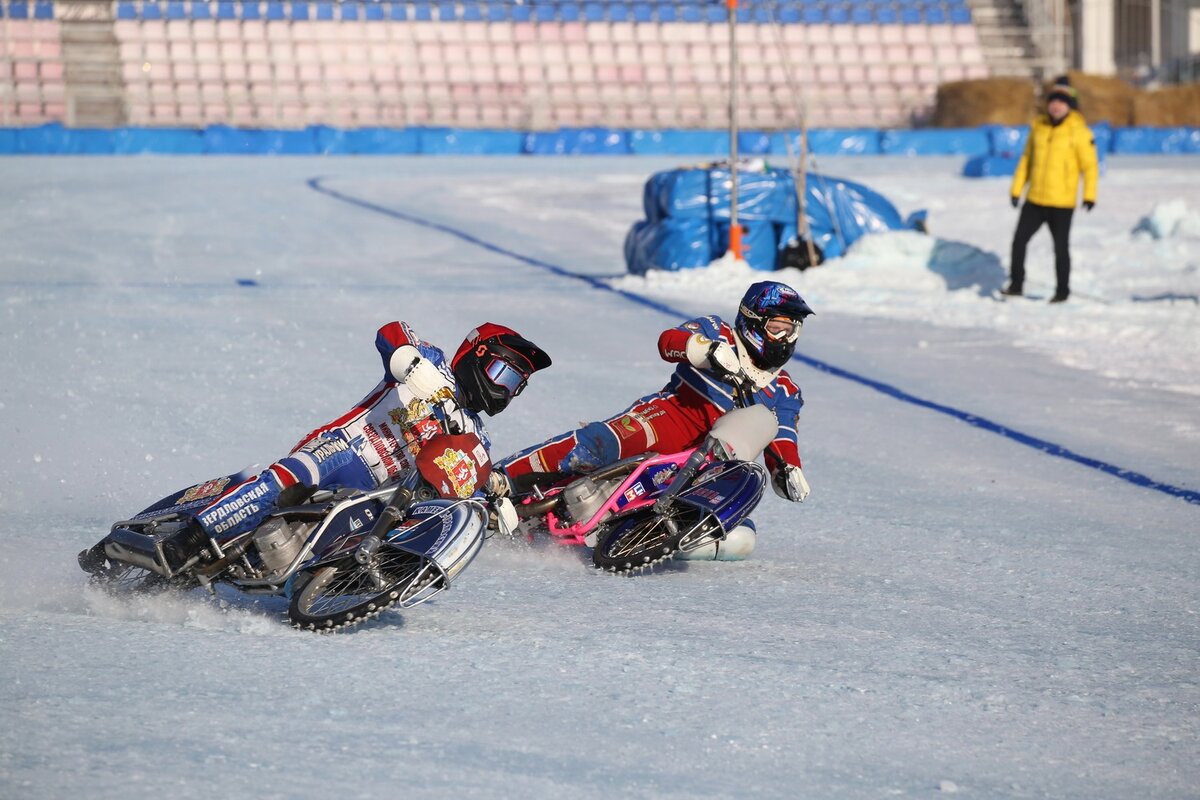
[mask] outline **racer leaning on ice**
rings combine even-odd
[[[524,491],[526,485],[544,474],[582,475],[619,460],[653,450],[664,454],[700,445],[717,419],[737,405],[739,393],[774,412],[779,422],[776,437],[763,453],[775,493],[791,501],[802,502],[811,491],[804,475],[798,448],[796,423],[803,401],[800,389],[783,368],[791,358],[805,318],[814,312],[794,289],[779,282],[765,281],[753,284],[744,295],[732,327],[717,316],[698,317],[661,333],[658,343],[659,353],[666,362],[678,364],[670,381],[661,391],[641,397],[622,413],[608,419],[587,424],[503,459],[493,469],[488,488],[498,495]],[[699,560],[742,560],[750,554],[757,539],[753,523],[747,519],[723,540],[677,556]]]
[[[383,360],[384,376],[377,386],[347,413],[307,434],[288,454],[254,477],[231,487],[215,480],[190,491],[211,493],[214,501],[201,509],[180,532],[162,543],[167,566],[174,571],[199,554],[203,559],[211,554],[210,539],[220,544],[256,527],[278,507],[317,489],[347,488],[368,491],[390,482],[413,467],[422,444],[447,429],[454,433],[475,433],[485,450],[491,447],[480,414],[497,415],[521,392],[531,374],[552,364],[545,351],[507,327],[487,322],[470,332],[448,364],[442,350],[420,338],[405,322],[391,322],[378,329],[375,344]],[[101,569],[105,559],[103,543],[81,555],[81,566]],[[481,469],[489,459],[486,451],[473,454]],[[185,499],[192,502],[204,496],[198,494]]]

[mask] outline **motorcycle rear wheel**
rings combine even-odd
[[[419,593],[441,575],[436,570],[424,569],[425,559],[413,554],[385,547],[368,565],[359,564],[353,557],[320,567],[299,579],[289,603],[288,616],[294,627],[321,632],[330,632],[358,624]]]
[[[143,567],[121,562],[110,562],[110,564],[91,574],[88,580],[90,586],[114,595],[125,595],[129,594],[146,595],[175,590],[180,591],[192,588],[196,585],[194,580],[180,576],[168,578]]]
[[[688,527],[669,516],[651,513],[623,521],[615,525],[600,536],[593,551],[593,563],[596,568],[615,573],[624,573],[651,568],[672,558],[679,549],[682,536],[688,531]]]

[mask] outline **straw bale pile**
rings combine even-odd
[[[1152,91],[1139,92],[1133,100],[1133,124],[1141,126],[1171,127],[1176,126],[1200,126],[1200,82],[1167,87]]]
[[[1094,75],[1072,70],[1068,75],[1071,85],[1077,90],[1079,97],[1079,110],[1089,123],[1107,121],[1117,128],[1133,124],[1134,98],[1139,92],[1123,80],[1115,77]],[[1046,84],[1043,88],[1042,99],[1048,94],[1053,82]]]
[[[941,84],[937,91],[936,106],[932,123],[936,127],[973,127],[985,124],[1019,125],[1028,123],[1036,109],[1033,83],[1026,79],[1006,77],[960,81]]]

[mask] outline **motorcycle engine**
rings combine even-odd
[[[562,493],[563,500],[568,516],[576,523],[584,522],[590,519],[608,499],[612,492],[620,483],[620,479],[596,480],[589,476],[585,476],[566,486]]]
[[[290,565],[303,546],[305,538],[302,532],[296,530],[282,518],[276,517],[267,521],[254,535],[253,540],[265,567],[269,574],[282,572]]]

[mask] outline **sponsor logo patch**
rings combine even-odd
[[[466,453],[460,450],[447,448],[442,455],[434,457],[433,462],[447,475],[442,487],[444,494],[452,494],[462,498],[470,497],[474,492],[477,481],[477,472],[474,462]]]
[[[182,496],[176,500],[176,505],[182,505],[190,503],[194,501],[215,496],[221,493],[228,485],[231,480],[227,477],[222,477],[192,487],[186,490]]]

